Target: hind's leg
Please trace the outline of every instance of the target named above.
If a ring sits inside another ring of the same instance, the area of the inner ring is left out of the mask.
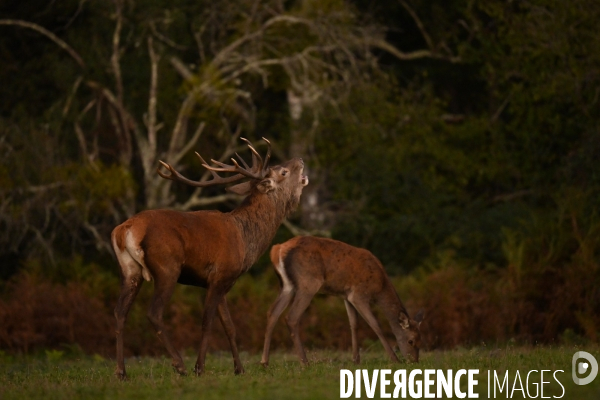
[[[261,361],[261,364],[266,367],[269,361],[270,346],[273,330],[282,312],[286,309],[293,297],[294,292],[290,290],[284,290],[283,287],[278,296],[278,297],[269,310],[267,316],[267,324]]]
[[[351,294],[348,298],[348,300],[354,307],[358,312],[374,331],[380,340],[385,350],[388,354],[392,362],[399,362],[399,360],[391,347],[388,342],[383,333],[377,320],[373,314],[368,300],[359,296],[354,296]]]
[[[127,263],[136,263],[132,260],[129,260],[124,263],[119,259],[123,273],[121,285],[121,291],[117,305],[115,308],[114,313],[116,320],[116,341],[117,363],[117,368],[115,373],[120,380],[126,379],[126,372],[124,363],[123,344],[123,331],[125,322],[130,308],[140,289],[143,280],[140,268],[127,268]],[[138,271],[137,273],[132,271]]]
[[[310,304],[311,300],[318,291],[318,287],[316,290],[308,291],[297,290],[289,310],[286,320],[297,353],[303,365],[308,365],[308,360],[301,341],[300,338],[299,327],[300,319],[306,309]]]
[[[356,310],[349,301],[345,299],[344,301],[348,316],[351,330],[352,347],[353,357],[353,361],[356,365],[360,363],[360,357],[358,344],[357,331],[357,312]]]

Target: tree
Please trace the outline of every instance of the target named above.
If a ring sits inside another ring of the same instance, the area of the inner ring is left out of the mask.
[[[276,148],[282,158],[304,154],[311,148],[324,104],[338,107],[353,89],[382,74],[373,51],[380,49],[404,60],[438,56],[433,49],[404,53],[385,41],[382,28],[374,24],[366,24],[343,2],[301,2],[286,9],[280,2],[254,2],[243,0],[223,2],[192,3],[185,0],[147,5],[115,0],[102,4],[79,2],[61,37],[37,23],[16,18],[0,20],[0,25],[10,25],[12,29],[22,28],[47,37],[46,45],[54,44],[56,57],[71,58],[69,71],[60,74],[62,90],[57,90],[53,105],[39,121],[52,121],[50,134],[57,140],[57,155],[44,161],[45,168],[54,172],[34,179],[22,177],[22,194],[36,182],[49,190],[64,188],[53,192],[56,203],[48,218],[62,221],[35,236],[44,239],[44,248],[52,249],[56,237],[80,236],[82,231],[92,237],[98,249],[109,249],[108,234],[112,226],[141,208],[174,207],[185,210],[236,201],[234,195],[171,187],[172,183],[157,176],[158,160],[163,159],[181,171],[195,164],[189,156],[194,148],[225,148],[218,160],[223,161],[235,153],[239,135],[253,134],[256,127],[257,103],[271,91],[285,93],[290,132],[273,133],[282,145]],[[101,197],[116,180],[122,183],[108,202]],[[80,191],[91,191],[99,197],[79,196]],[[64,156],[69,160],[59,167],[56,159]],[[63,234],[57,234],[58,226],[62,226]],[[308,129],[300,120],[309,121]],[[207,172],[200,179],[209,179]]]

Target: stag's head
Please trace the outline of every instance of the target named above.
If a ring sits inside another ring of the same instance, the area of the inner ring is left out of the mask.
[[[203,187],[236,182],[245,178],[250,178],[247,181],[228,187],[227,191],[241,195],[269,196],[284,204],[286,214],[294,210],[297,206],[304,186],[308,185],[308,177],[303,175],[304,163],[301,158],[294,158],[280,165],[269,167],[268,163],[271,155],[271,144],[267,139],[262,138],[266,143],[268,148],[264,161],[249,140],[241,138],[248,146],[252,153],[252,164],[251,168],[237,153],[235,154],[241,164],[231,157],[232,166],[215,160],[210,161],[217,166],[210,166],[197,152],[196,154],[200,159],[203,166],[211,172],[213,179],[209,181],[192,181],[182,176],[170,165],[160,161],[162,165],[170,171],[169,175],[165,174],[159,170],[157,171],[160,176],[167,179],[179,181],[197,187]],[[219,176],[217,172],[235,173],[235,175],[226,178]]]
[[[423,319],[423,313],[421,310],[415,317],[414,319],[410,318],[405,312],[400,312],[398,320],[403,333],[397,337],[397,342],[401,352],[408,362],[418,362],[419,358],[419,351],[421,343],[420,325]]]
[[[303,187],[307,185],[309,181],[307,176],[303,175],[304,167],[304,161],[300,158],[294,158],[280,165],[270,167],[266,175],[263,179],[256,183],[254,190],[258,191],[261,195],[271,196],[279,202],[285,203],[286,214],[288,214],[296,208],[299,202]],[[231,191],[232,187],[227,189]]]

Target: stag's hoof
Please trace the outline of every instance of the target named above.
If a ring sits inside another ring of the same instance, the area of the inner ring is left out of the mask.
[[[245,372],[244,368],[240,366],[241,367],[235,367],[234,370],[234,374],[237,375],[244,374]]]
[[[125,371],[123,370],[124,371],[117,370],[115,373],[115,375],[118,379],[120,381],[127,381],[129,380],[127,376]]]
[[[204,369],[200,367],[200,366],[196,364],[194,368],[194,372],[195,376],[199,377],[200,376],[204,373]]]
[[[268,361],[261,361],[260,364],[265,368],[267,368],[269,365]]]

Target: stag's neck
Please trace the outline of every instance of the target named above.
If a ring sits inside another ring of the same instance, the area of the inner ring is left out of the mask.
[[[259,196],[249,195],[240,206],[231,212],[231,214],[238,225],[246,248],[246,253],[244,261],[244,268],[247,270],[266,250],[271,243],[276,232],[286,215],[286,208],[281,204],[277,204],[276,200],[269,196]]]

